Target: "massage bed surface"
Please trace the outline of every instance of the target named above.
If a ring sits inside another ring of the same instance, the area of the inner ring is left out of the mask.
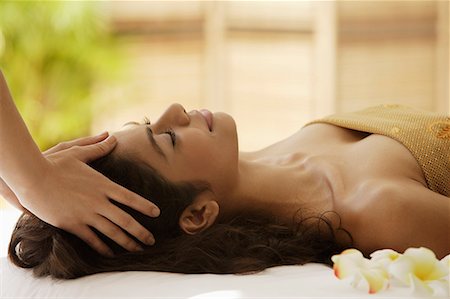
[[[97,274],[73,280],[56,280],[48,277],[39,279],[34,278],[31,271],[16,267],[5,257],[1,257],[0,262],[0,298],[136,298],[184,298],[188,299],[221,298],[237,299],[244,298],[405,298],[413,297],[406,288],[392,288],[376,294],[369,294],[353,288],[346,283],[335,278],[332,269],[324,265],[311,263],[301,266],[283,266],[271,268],[257,274],[245,275],[224,275],[204,274],[188,275],[184,274],[153,272],[118,272]]]

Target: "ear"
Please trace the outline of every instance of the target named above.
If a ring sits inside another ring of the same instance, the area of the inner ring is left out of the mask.
[[[219,206],[213,193],[206,191],[197,196],[193,203],[186,208],[183,212],[179,220],[180,227],[185,233],[190,234],[195,234],[200,232],[211,226],[215,221],[219,213]]]

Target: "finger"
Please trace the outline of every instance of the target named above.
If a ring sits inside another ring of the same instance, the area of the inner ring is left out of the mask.
[[[62,142],[43,152],[44,155],[47,155],[60,151],[70,148],[74,146],[82,146],[94,144],[103,140],[108,137],[109,133],[108,132],[104,132],[95,136],[91,136],[78,138],[70,141],[66,141]]]
[[[117,143],[117,139],[111,134],[109,137],[102,141],[98,143],[84,146],[75,148],[74,154],[80,161],[87,163],[102,157],[109,153],[113,150]]]
[[[75,232],[76,235],[86,243],[93,249],[104,256],[113,257],[114,255],[113,251],[87,226],[82,227],[78,232]]]
[[[128,236],[116,225],[101,215],[98,215],[95,220],[95,224],[92,226],[109,238],[125,249],[129,251],[138,251],[143,249],[138,243]]]
[[[154,236],[144,227],[136,220],[130,215],[115,205],[111,204],[108,208],[103,211],[101,215],[117,225],[138,239],[143,243],[149,245],[153,245],[155,242]]]
[[[114,199],[114,200],[132,208],[137,211],[141,212],[142,214],[147,215],[151,217],[158,217],[160,213],[160,209],[156,205],[150,201],[127,189],[111,181],[112,185],[107,187],[107,190],[111,190],[107,197]]]
[[[77,145],[80,146],[84,146],[94,144],[100,141],[102,141],[109,136],[109,133],[106,131],[94,136],[90,136],[78,138],[67,142],[65,143],[69,145],[67,148]]]

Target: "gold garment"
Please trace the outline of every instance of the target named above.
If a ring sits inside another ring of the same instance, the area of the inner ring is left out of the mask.
[[[383,105],[349,113],[341,113],[333,115],[308,123],[307,125],[315,123],[326,123],[341,127],[369,133],[380,134],[395,139],[404,145],[412,154],[420,165],[426,179],[429,189],[436,192],[450,197],[450,117],[445,115],[441,115],[398,105]]]

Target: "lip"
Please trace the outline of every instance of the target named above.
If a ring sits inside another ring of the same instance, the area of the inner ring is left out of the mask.
[[[209,131],[212,131],[213,121],[213,115],[209,110],[205,109],[202,109],[199,111],[202,116],[203,116],[206,121]]]

